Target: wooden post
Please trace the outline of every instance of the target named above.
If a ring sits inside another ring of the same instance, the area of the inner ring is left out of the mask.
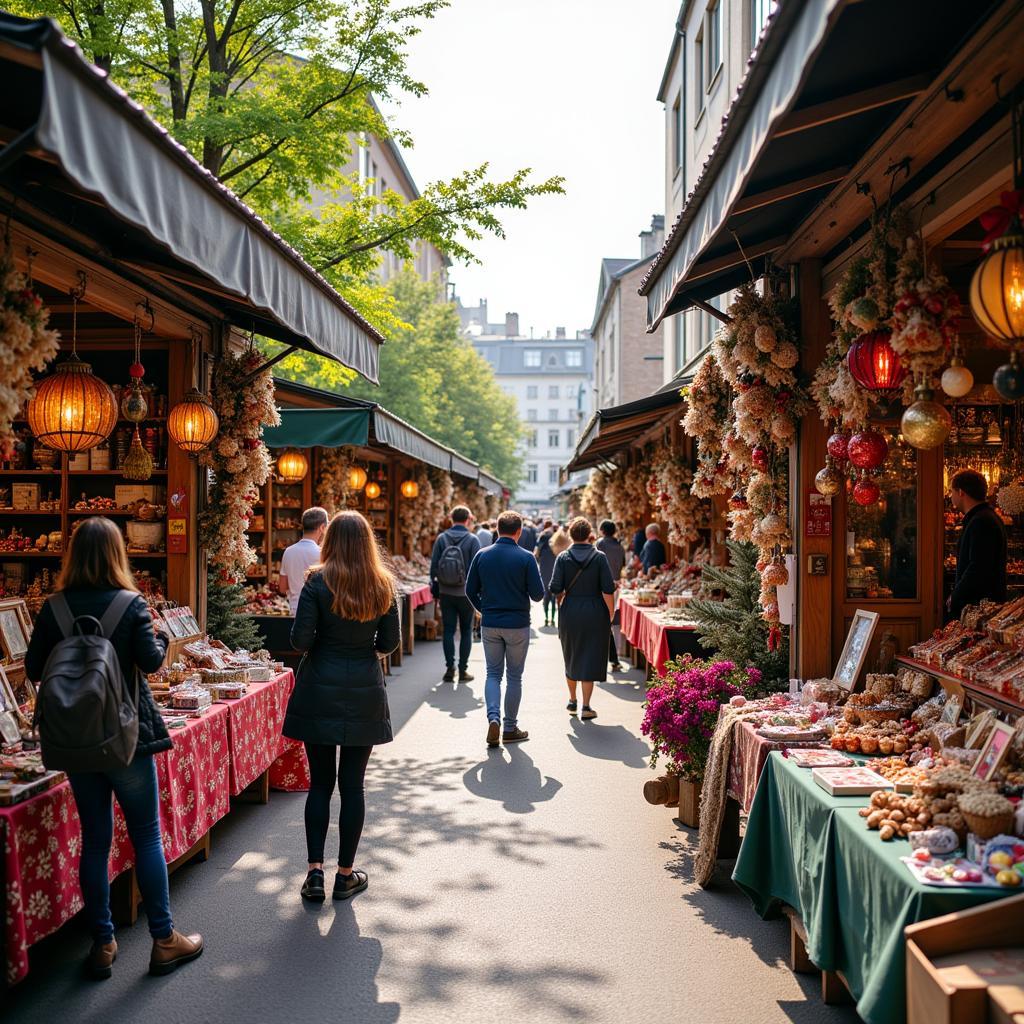
[[[170,599],[189,606],[196,610],[200,609],[198,569],[198,541],[199,473],[197,463],[168,438],[167,479],[167,501],[175,491],[183,491],[187,495],[188,508],[186,549],[184,553],[167,555],[167,594]],[[194,380],[192,359],[201,359],[199,346],[195,346],[195,352],[186,340],[170,342],[168,354],[168,411],[181,401]]]

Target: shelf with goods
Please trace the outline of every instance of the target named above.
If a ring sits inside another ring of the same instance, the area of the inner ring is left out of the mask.
[[[957,674],[949,672],[923,661],[904,655],[899,655],[895,658],[898,664],[930,675],[937,679],[947,691],[954,693],[959,692],[968,696],[978,704],[1015,715],[1024,712],[1024,704]]]

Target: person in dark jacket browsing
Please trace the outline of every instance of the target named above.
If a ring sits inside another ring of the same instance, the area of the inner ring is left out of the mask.
[[[498,517],[496,542],[478,553],[471,564],[466,586],[467,597],[482,614],[482,634],[486,667],[485,695],[488,720],[487,743],[489,747],[498,747],[499,736],[505,744],[528,740],[528,732],[518,727],[518,715],[522,694],[522,679],[530,638],[530,601],[537,602],[544,597],[544,587],[535,558],[519,544],[523,522],[518,512],[506,511]],[[503,730],[501,728],[501,685],[503,674],[506,678]]]
[[[85,628],[89,616],[99,621],[121,591],[135,592],[134,598],[107,637],[116,652],[125,681],[133,691],[138,680],[138,740],[133,759],[127,767],[108,771],[71,773],[69,779],[82,827],[82,846],[79,873],[85,916],[93,941],[86,968],[94,978],[110,978],[117,951],[110,905],[108,865],[113,836],[112,796],[116,796],[123,812],[134,850],[137,877],[153,942],[149,972],[163,975],[202,954],[203,943],[201,935],[183,935],[173,928],[159,811],[158,787],[154,755],[173,747],[168,730],[156,706],[144,674],[155,672],[163,663],[169,643],[166,635],[159,631],[133,577],[120,527],[105,517],[89,517],[75,528],[57,585],[73,617]],[[25,657],[27,678],[41,682],[50,652],[65,636],[49,598],[40,611]]]
[[[373,746],[394,739],[380,656],[392,653],[401,641],[394,577],[384,564],[373,529],[358,511],[343,511],[330,522],[322,546],[323,563],[311,570],[303,586],[291,633],[292,647],[304,653],[282,729],[284,736],[304,742],[311,778],[304,814],[309,870],[300,895],[311,903],[325,900],[324,853],[334,786],[340,790],[339,851],[332,898],[346,899],[368,888],[368,873],[353,868],[365,816],[364,776]]]
[[[947,602],[948,611],[957,618],[966,606],[987,599],[1001,602],[1006,600],[1006,579],[1007,545],[1005,530],[999,516],[986,500],[988,488],[984,477],[974,470],[964,470],[956,473],[951,482],[951,501],[955,509],[963,514],[958,550],[954,588]]]
[[[467,506],[458,505],[451,510],[452,526],[438,536],[433,547],[429,572],[432,592],[439,599],[443,625],[442,646],[447,668],[442,678],[444,682],[454,682],[456,667],[455,633],[459,631],[458,670],[459,682],[468,683],[475,678],[468,672],[468,661],[472,651],[474,610],[466,595],[464,574],[462,583],[445,583],[440,577],[442,557],[447,548],[456,548],[461,556],[463,573],[467,573],[471,562],[481,547],[481,542],[470,530],[473,516]]]

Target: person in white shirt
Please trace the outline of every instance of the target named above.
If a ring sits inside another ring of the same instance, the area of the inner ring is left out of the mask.
[[[321,559],[320,547],[327,529],[328,517],[326,510],[320,507],[313,507],[304,511],[301,521],[303,534],[302,539],[286,548],[281,557],[278,584],[279,592],[288,597],[291,616],[296,614],[299,599],[309,568],[320,563]]]
[[[492,532],[490,522],[482,522],[475,534],[480,542],[480,547],[483,548],[491,545],[494,540],[494,535]]]

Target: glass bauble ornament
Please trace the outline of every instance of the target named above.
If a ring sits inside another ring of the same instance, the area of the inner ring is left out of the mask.
[[[944,393],[953,398],[961,398],[968,394],[972,388],[974,383],[973,373],[963,364],[962,358],[958,355],[954,355],[951,360],[950,366],[943,372],[940,383]]]
[[[950,414],[940,403],[934,401],[932,391],[925,385],[919,385],[915,390],[915,402],[904,411],[901,421],[901,432],[905,440],[915,448],[923,450],[934,448],[943,443],[948,436],[952,425]]]
[[[124,392],[121,403],[121,413],[124,418],[133,423],[140,423],[145,419],[148,413],[148,403],[140,386],[138,378],[134,378],[129,388]]]
[[[869,477],[862,475],[853,488],[853,497],[855,502],[862,506],[868,506],[878,503],[880,496],[880,489],[878,483]]]
[[[840,464],[845,463],[849,459],[848,450],[849,435],[843,432],[836,432],[829,437],[827,441],[827,451],[834,461]]]
[[[769,455],[768,450],[765,446],[757,445],[751,450],[751,463],[757,470],[766,471],[769,465]]]
[[[824,496],[835,496],[842,490],[844,477],[830,461],[826,466],[817,473],[815,479],[815,486],[818,493]]]
[[[864,429],[854,434],[849,440],[847,447],[849,461],[856,467],[860,469],[876,469],[884,463],[888,453],[888,444],[883,434],[871,429]]]
[[[1015,401],[1024,397],[1024,368],[1020,367],[1018,352],[1014,349],[1011,353],[1009,362],[998,367],[993,377],[993,386],[1000,396],[1011,401]]]
[[[743,491],[737,490],[729,499],[729,505],[730,509],[739,511],[749,509],[749,504],[746,495]]]

